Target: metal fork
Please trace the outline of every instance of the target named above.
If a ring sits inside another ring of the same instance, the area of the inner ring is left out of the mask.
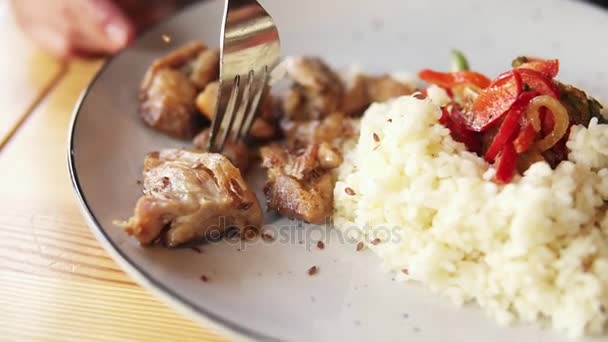
[[[208,148],[210,152],[221,152],[228,138],[236,140],[246,138],[258,111],[259,104],[262,103],[269,90],[270,73],[280,62],[280,43],[278,31],[271,17],[256,0],[226,0],[222,27],[220,49],[220,81],[215,116],[213,122]]]

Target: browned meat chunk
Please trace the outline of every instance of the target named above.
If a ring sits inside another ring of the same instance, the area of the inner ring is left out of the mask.
[[[314,143],[319,143],[326,142],[330,143],[337,139],[345,139],[353,136],[356,130],[352,119],[339,112],[335,112],[320,120],[314,120],[303,122],[283,122],[282,127],[288,146],[296,148],[308,145]]]
[[[333,206],[333,191],[335,180],[330,170],[340,165],[342,161],[341,155],[327,143],[313,144],[304,149],[297,151],[289,150],[285,147],[277,144],[261,147],[262,166],[268,169],[268,181],[264,189],[269,208],[284,216],[322,225],[331,215]]]
[[[215,81],[210,83],[205,87],[203,91],[199,93],[196,99],[196,105],[201,114],[202,114],[210,121],[212,121],[215,115],[215,109],[219,87],[219,82]]]
[[[377,102],[384,102],[390,99],[414,93],[416,89],[408,85],[398,81],[387,75],[381,75],[383,76],[368,77],[367,86],[369,97],[372,103]]]
[[[154,61],[147,71],[142,82],[141,87],[142,93],[145,93],[150,86],[155,75],[159,71],[165,69],[173,69],[175,70],[180,69],[206,49],[206,46],[201,42],[195,41],[185,45]]]
[[[606,119],[601,114],[602,105],[594,99],[590,97],[583,91],[573,86],[557,82],[560,92],[560,102],[566,107],[571,123],[576,124],[580,124],[587,126],[592,117],[598,118],[598,123],[606,123]]]
[[[205,88],[209,83],[217,79],[219,70],[219,52],[215,49],[208,49],[203,43],[195,41],[185,45],[154,61],[148,70],[141,85],[140,94],[140,114],[149,125],[169,135],[182,138],[190,138],[198,129],[198,117],[195,103],[198,90]]]
[[[213,81],[217,80],[219,76],[219,60],[220,62],[219,51],[216,49],[209,49],[200,53],[196,59],[191,64],[190,78],[199,90],[205,89],[206,86]]]
[[[254,138],[261,140],[267,140],[276,137],[277,133],[274,123],[270,122],[271,114],[269,113],[272,109],[271,104],[273,100],[270,96],[267,96],[266,100],[261,110],[260,116],[255,119],[250,130],[249,135]],[[206,87],[196,98],[196,104],[200,112],[211,122],[215,116],[215,109],[217,100],[217,96],[219,88],[219,82],[211,82]]]
[[[283,110],[289,120],[302,121],[313,119],[319,119],[339,109],[341,105],[344,89],[343,83],[337,74],[327,66],[324,62],[317,58],[309,57],[291,58],[285,62],[286,72],[294,82],[283,102]]]
[[[156,72],[152,78],[149,86],[141,95],[141,101],[139,110],[142,117],[149,125],[171,136],[182,138],[187,138],[192,136],[196,131],[198,127],[196,123],[197,119],[195,103],[196,93],[196,89],[193,83],[181,72],[170,69],[161,69]]]
[[[250,156],[248,148],[244,141],[240,140],[236,141],[229,139],[226,143],[222,152],[242,173],[246,172],[249,166],[249,156]],[[204,130],[194,138],[193,143],[197,148],[203,151],[207,151],[210,135],[210,128]]]
[[[246,227],[260,227],[263,222],[263,214],[256,197],[248,188],[239,171],[227,158],[219,154],[191,152],[173,149],[150,153],[146,158],[144,164],[144,194],[137,202],[133,216],[125,223],[121,224],[128,234],[135,236],[143,244],[149,244],[161,237],[168,246],[173,247],[191,241],[207,237],[211,234],[218,234],[230,227],[242,229]]]
[[[413,94],[415,88],[396,80],[388,75],[374,76],[370,76],[359,74],[355,74],[347,84],[347,88],[342,105],[342,110],[350,116],[356,116],[361,115],[373,102],[383,102],[396,97]]]
[[[371,103],[371,101],[368,90],[368,77],[360,73],[352,75],[346,84],[346,89],[342,103],[342,109],[348,116],[357,116],[363,113]]]

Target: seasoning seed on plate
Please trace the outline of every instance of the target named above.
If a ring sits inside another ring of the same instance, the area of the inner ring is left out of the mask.
[[[255,229],[249,228],[245,228],[241,233],[241,240],[248,241],[253,240],[251,239],[255,238],[258,233]]]
[[[322,248],[323,250],[325,246],[323,242],[322,241],[318,241],[317,244],[317,248],[322,250]]]
[[[354,190],[352,188],[348,187],[347,186],[344,190],[348,195],[353,196],[356,194]]]
[[[312,276],[318,273],[318,268],[317,266],[313,266],[308,269],[308,275],[311,276]]]
[[[402,272],[403,273],[407,275],[409,275],[409,272],[407,268],[405,268],[401,270]]]
[[[204,275],[201,275],[200,280],[204,282],[208,282],[208,277]]]
[[[370,244],[377,245],[381,242],[380,238],[376,238],[370,242],[372,243]]]
[[[414,97],[421,100],[426,98],[426,95],[423,94],[419,92],[418,92],[414,94],[413,93],[413,97]]]
[[[196,246],[192,246],[191,249],[197,253],[202,254],[202,249],[200,247]]]
[[[266,241],[270,242],[275,240],[274,236],[269,233],[265,233],[267,232],[263,233],[262,232],[261,236],[264,241]]]
[[[363,242],[359,242],[356,247],[356,250],[357,252],[362,250],[365,247]]]
[[[380,140],[379,136],[375,133],[373,133],[373,138],[375,142],[380,142]]]

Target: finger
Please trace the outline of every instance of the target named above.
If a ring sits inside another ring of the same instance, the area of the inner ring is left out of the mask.
[[[75,31],[73,35],[77,37],[77,46],[84,50],[88,49],[102,52],[113,53],[125,47],[133,40],[135,32],[133,25],[128,17],[110,0],[75,0],[79,5],[73,8],[77,11],[72,15],[76,22],[74,26]]]

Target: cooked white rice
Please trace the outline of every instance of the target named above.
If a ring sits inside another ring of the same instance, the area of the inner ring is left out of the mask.
[[[492,181],[494,170],[481,158],[467,151],[463,144],[454,141],[446,128],[439,124],[440,110],[430,99],[420,100],[413,97],[403,97],[390,102],[371,106],[362,119],[359,139],[346,147],[344,164],[340,168],[335,192],[335,223],[338,228],[365,241],[368,247],[380,256],[386,269],[398,273],[397,279],[416,281],[460,304],[474,300],[500,323],[540,321],[572,336],[603,333],[608,307],[608,217],[604,203],[608,200],[608,127],[592,121],[588,128],[573,127],[568,145],[571,150],[570,159],[553,170],[544,162],[535,163],[525,174],[506,186],[498,185]],[[437,102],[443,95],[435,89],[428,93]],[[349,186],[356,194],[351,196],[344,190]],[[382,241],[377,244],[370,243],[377,237]]]

